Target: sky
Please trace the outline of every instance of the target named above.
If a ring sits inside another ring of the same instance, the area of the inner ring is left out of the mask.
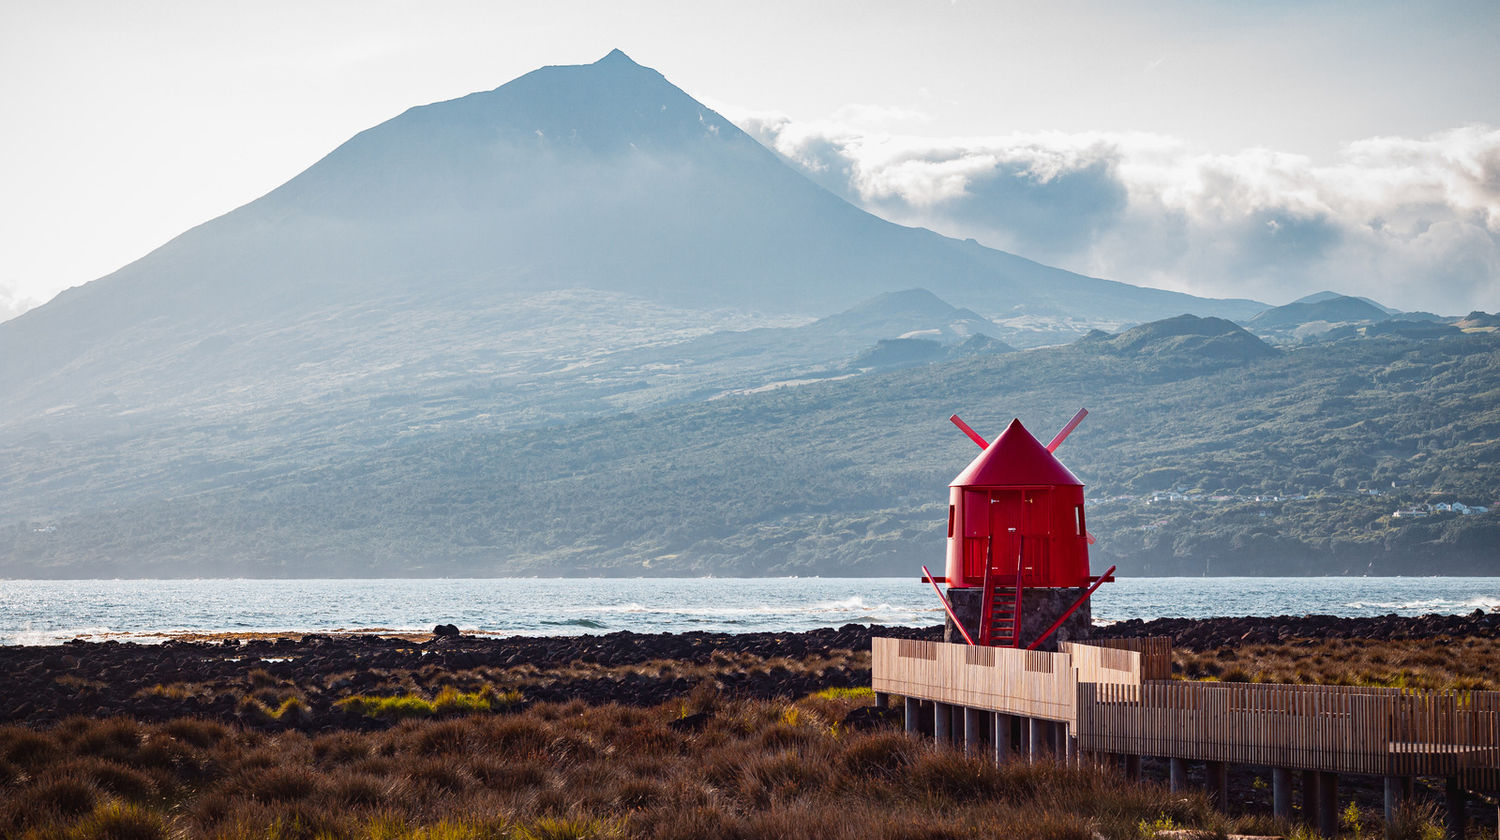
[[[1096,276],[1212,296],[1252,297],[1275,305],[1324,289],[1371,297],[1393,306],[1455,315],[1500,304],[1500,2],[980,2],[940,0],[613,2],[482,2],[118,0],[9,0],[0,14],[0,320],[126,265],[185,230],[254,199],[288,180],[354,134],[410,107],[495,87],[542,65],[589,63],[618,47],[734,121],[819,183],[872,212]]]

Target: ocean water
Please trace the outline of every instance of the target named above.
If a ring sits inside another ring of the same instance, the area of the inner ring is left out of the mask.
[[[467,631],[497,635],[565,635],[621,631],[796,631],[852,623],[924,626],[941,623],[944,613],[931,587],[913,578],[695,578],[691,579],[390,579],[368,580],[100,580],[66,581],[0,580],[0,644],[49,644],[74,638],[158,641],[180,632],[369,631],[382,632],[428,631],[437,623],[452,623]],[[1500,607],[1500,578],[1334,578],[1131,578],[1104,585],[1095,596],[1094,619],[1101,622],[1134,618],[1328,614],[1347,616],[1470,612]]]

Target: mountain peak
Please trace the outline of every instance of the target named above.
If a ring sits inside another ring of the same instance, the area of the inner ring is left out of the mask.
[[[635,67],[641,66],[633,61],[628,55],[618,48],[611,50],[608,54],[594,63],[597,66],[610,66],[615,65]]]

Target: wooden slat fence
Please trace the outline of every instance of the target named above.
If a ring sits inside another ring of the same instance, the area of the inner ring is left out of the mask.
[[[1081,750],[1190,759],[1335,772],[1405,776],[1456,776],[1471,790],[1500,791],[1500,692],[1432,691],[1393,688],[1188,682],[1151,679],[1146,675],[1170,673],[1170,642],[1165,639],[1110,640],[1107,644],[1063,643],[1057,653],[878,638],[873,640],[873,686],[876,691],[1068,723]]]
[[[1121,648],[1106,648],[1087,644],[1066,642],[1059,645],[1060,651],[1070,657],[1077,683],[1114,684],[1122,687],[1127,694],[1137,690],[1142,683],[1143,656],[1140,652]]]
[[[875,691],[1036,718],[1071,722],[1075,715],[1077,693],[1075,673],[1068,654],[909,640],[877,638],[873,639],[872,686]]]
[[[1423,691],[1391,688],[1179,682],[1146,682],[1136,691],[1109,684],[1079,684],[1079,749],[1336,772],[1409,776],[1463,776],[1472,789],[1495,789],[1500,742],[1497,738],[1500,692]]]
[[[1082,644],[1089,647],[1095,647],[1134,651],[1141,653],[1141,677],[1145,680],[1166,680],[1171,678],[1172,654],[1172,638],[1168,636],[1156,636],[1093,640]]]

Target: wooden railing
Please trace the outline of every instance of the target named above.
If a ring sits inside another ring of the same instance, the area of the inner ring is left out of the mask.
[[[1067,723],[1083,751],[1178,758],[1334,772],[1400,776],[1456,776],[1471,790],[1500,791],[1500,692],[1419,690],[1367,687],[1189,682],[1148,678],[1170,673],[1170,644],[1166,639],[1113,640],[1101,644],[1063,643],[1057,653],[878,638],[873,641],[873,688],[881,692]]]
[[[1057,721],[1072,721],[1075,716],[1077,694],[1075,673],[1068,654],[908,640],[874,638],[872,685],[875,691],[932,700],[962,706]]]
[[[1405,776],[1461,776],[1472,789],[1496,789],[1500,779],[1500,692],[1432,691],[1367,687],[1206,683],[1198,682],[1146,682],[1137,691],[1106,684],[1079,684],[1077,735],[1080,749],[1326,771]]]
[[[1168,636],[1143,637],[1093,640],[1086,642],[1086,646],[1135,651],[1141,654],[1141,679],[1146,680],[1167,680],[1171,678],[1172,656],[1172,638]]]

